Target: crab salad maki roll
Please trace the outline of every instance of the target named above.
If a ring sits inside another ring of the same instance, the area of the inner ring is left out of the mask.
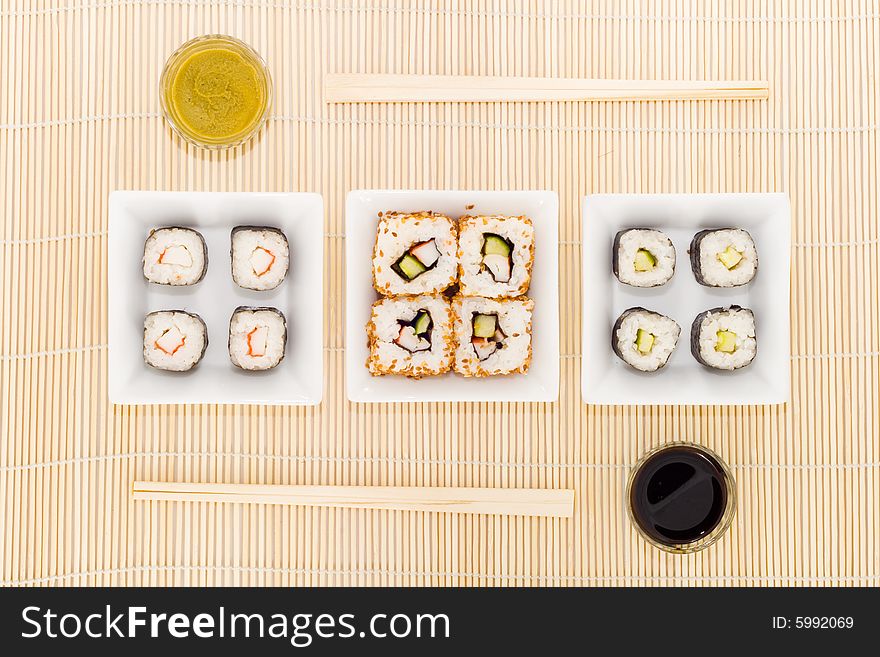
[[[744,285],[752,281],[757,273],[758,259],[756,247],[753,239],[747,231],[735,228],[725,228],[699,231],[694,237],[689,250],[692,268],[697,281],[703,285],[713,287],[732,287]]]
[[[144,320],[143,358],[146,364],[157,369],[178,372],[185,372],[195,367],[203,357],[208,343],[206,323],[198,315],[180,310],[168,310],[149,313]]]
[[[453,325],[450,303],[441,295],[421,295],[383,298],[374,303],[367,328],[369,351],[367,366],[373,376],[392,374],[402,375],[417,379],[422,377],[442,374],[451,370],[454,350]]]
[[[618,232],[614,239],[612,261],[613,273],[624,284],[644,288],[662,286],[671,279],[674,273],[676,251],[671,241],[662,231],[645,228],[635,228]]]
[[[641,307],[633,307],[623,312],[614,324],[612,332],[612,345],[614,353],[627,364],[637,370],[644,372],[653,372],[665,366],[677,345],[681,330],[678,324],[670,318],[658,313],[647,310]]]
[[[145,241],[143,259],[143,276],[151,283],[176,286],[194,285],[204,277],[207,269],[207,251],[204,239],[200,233],[192,229],[180,227],[166,227],[153,230]]]
[[[384,296],[430,294],[439,294],[456,283],[457,273],[457,236],[455,223],[448,216],[426,211],[408,214],[397,212],[384,213],[379,220],[373,255],[373,281],[375,289]]]
[[[459,258],[460,294],[464,296],[476,296],[488,298],[505,298],[522,296],[529,290],[535,250],[533,223],[527,216],[466,216],[461,217],[459,224]]]
[[[757,352],[756,328],[754,314],[750,309],[733,305],[726,308],[721,307],[708,310],[697,316],[693,323],[691,331],[691,350],[695,359],[703,365],[710,368],[730,371],[745,367],[753,361]]]
[[[453,313],[455,317],[455,335],[458,346],[456,350],[454,368],[457,373],[467,377],[483,377],[527,372],[530,366],[532,353],[531,324],[534,301],[525,297],[513,299],[491,299],[475,297],[456,296],[453,300]]]
[[[230,320],[228,345],[229,356],[233,364],[240,369],[252,371],[269,370],[277,366],[284,358],[287,339],[287,328],[285,316],[277,309],[269,307],[237,307]]]
[[[289,268],[289,247],[287,238],[281,230],[275,228],[252,226],[240,226],[233,229],[231,235],[231,258],[232,276],[235,283],[243,288],[261,291],[273,289],[280,285],[286,276]]]

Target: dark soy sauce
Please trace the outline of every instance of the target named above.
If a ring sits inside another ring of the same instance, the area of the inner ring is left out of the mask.
[[[630,503],[634,519],[645,533],[658,543],[671,547],[696,541],[711,533],[724,517],[729,498],[728,483],[723,466],[709,454],[691,446],[673,446],[659,451],[648,457],[634,474],[630,490]]]

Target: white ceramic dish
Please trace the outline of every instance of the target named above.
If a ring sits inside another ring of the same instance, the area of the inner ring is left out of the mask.
[[[304,193],[116,192],[111,193],[109,225],[109,394],[111,402],[120,404],[239,403],[314,405],[321,402],[323,387],[323,203],[320,195]],[[207,324],[209,343],[202,361],[190,372],[176,374],[147,367],[142,358],[144,316],[151,311],[180,309],[199,314]],[[143,278],[142,261],[144,241],[152,228],[176,225],[193,228],[202,234],[208,247],[208,267],[204,280],[193,286],[173,287],[149,283]],[[258,292],[237,287],[231,277],[230,232],[237,225],[267,225],[283,230],[290,244],[290,267],[286,279],[274,290]],[[275,306],[286,316],[288,337],[285,359],[274,369],[263,372],[245,372],[231,364],[227,349],[229,320],[235,307],[242,306]]]
[[[783,403],[789,400],[789,356],[790,206],[785,194],[714,194],[624,195],[587,195],[583,205],[583,303],[582,395],[586,403],[619,405],[634,404],[707,404],[730,405]],[[690,334],[693,318],[707,309],[735,304],[754,310],[758,343],[756,359],[747,367],[731,372],[722,372],[701,366],[690,352]],[[726,289],[705,287],[696,282],[687,252],[693,235],[704,228],[741,227],[752,235],[758,251],[758,272],[749,285]],[[678,345],[665,368],[652,373],[643,373],[630,368],[612,352],[612,326],[622,311],[638,305],[671,317],[682,327]],[[644,226],[664,231],[676,248],[676,269],[672,280],[660,287],[645,289],[624,285],[612,274],[612,241],[619,230]]]
[[[554,401],[558,399],[559,383],[558,248],[558,198],[555,192],[541,191],[417,191],[357,190],[348,193],[346,209],[346,370],[348,399],[358,402]],[[365,327],[370,317],[371,305],[378,297],[372,286],[371,259],[378,221],[378,213],[391,210],[406,211],[434,210],[455,218],[465,214],[490,214],[527,215],[532,219],[535,229],[535,258],[529,295],[535,302],[532,325],[533,355],[530,369],[527,374],[474,379],[451,374],[414,380],[401,376],[372,377],[365,364],[369,355]]]

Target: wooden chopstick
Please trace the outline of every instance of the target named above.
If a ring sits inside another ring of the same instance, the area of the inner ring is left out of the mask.
[[[324,80],[324,100],[329,103],[378,102],[487,102],[510,101],[652,101],[675,100],[761,100],[769,97],[769,84],[765,81],[624,80],[432,75],[362,74],[326,74]]]
[[[248,503],[361,508],[374,509],[554,517],[571,517],[573,513],[574,491],[547,489],[506,489],[443,487],[340,486],[288,485],[160,482],[134,481],[132,497],[136,500]]]

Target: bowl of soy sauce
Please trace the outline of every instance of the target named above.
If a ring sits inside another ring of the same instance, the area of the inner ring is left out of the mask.
[[[685,442],[675,442],[662,445],[646,453],[638,462],[630,475],[627,490],[627,497],[630,516],[641,535],[649,542],[659,548],[676,553],[687,553],[699,551],[715,543],[729,527],[735,514],[736,506],[735,482],[728,468],[717,454],[702,446]]]

